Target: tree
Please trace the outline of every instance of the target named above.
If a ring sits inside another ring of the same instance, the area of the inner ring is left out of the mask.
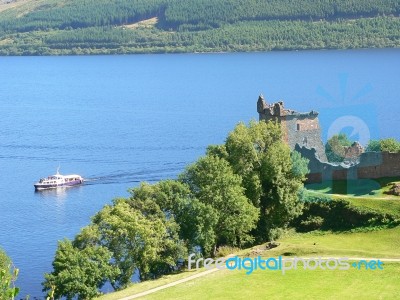
[[[366,148],[367,153],[368,152],[379,152],[384,151],[396,153],[396,152],[400,152],[400,142],[393,138],[386,138],[388,139],[376,140],[370,140]]]
[[[381,152],[381,144],[379,140],[370,140],[365,150],[367,152]]]
[[[244,194],[241,177],[234,173],[229,163],[225,160],[213,155],[206,155],[193,164],[186,168],[185,172],[179,176],[180,181],[188,185],[191,191],[196,198],[206,206],[210,214],[214,215],[216,219],[216,223],[214,227],[215,238],[213,245],[212,253],[205,253],[215,255],[216,248],[221,245],[228,245],[241,246],[253,240],[252,236],[248,233],[255,227],[257,221],[259,212]]]
[[[236,174],[242,176],[246,195],[256,207],[260,206],[260,199],[263,192],[260,176],[261,159],[268,149],[273,144],[281,141],[282,137],[280,126],[278,124],[271,122],[259,122],[251,121],[248,127],[243,123],[239,123],[232,132],[230,132],[225,143],[226,150],[228,154],[228,160]]]
[[[91,224],[83,228],[73,241],[65,240],[59,243],[53,263],[54,272],[45,275],[44,290],[53,292],[56,298],[60,297],[84,299],[90,299],[99,294],[99,290],[108,280],[115,290],[125,288],[137,270],[141,280],[157,277],[175,270],[179,261],[187,256],[187,250],[178,234],[179,226],[172,216],[167,216],[154,201],[148,199],[143,202],[135,198],[125,199],[115,199],[113,205],[107,205],[92,218]]]
[[[300,214],[303,207],[298,195],[302,187],[305,176],[308,172],[308,160],[301,158],[300,154],[296,152],[291,153],[287,145],[283,143],[281,129],[278,123],[261,121],[257,122],[253,121],[247,126],[240,122],[229,135],[225,143],[227,158],[235,173],[243,177],[243,185],[246,195],[256,207],[260,207],[260,217],[256,228],[252,233],[258,243],[275,238],[277,229],[288,225],[291,220]]]
[[[261,198],[261,206],[264,212],[259,234],[265,230],[268,239],[273,239],[277,237],[279,228],[285,228],[292,219],[300,215],[304,205],[299,197],[299,193],[303,187],[304,173],[301,172],[304,170],[304,161],[301,161],[301,166],[295,166],[291,159],[291,155],[290,150],[287,145],[280,142],[271,146],[262,161],[262,165],[260,175],[263,188],[263,194]],[[293,155],[297,160],[297,155]]]
[[[149,201],[154,201],[168,218],[174,218],[179,226],[179,237],[184,242],[186,247],[192,251],[198,246],[206,253],[211,253],[216,236],[214,230],[217,220],[216,213],[210,207],[196,199],[187,185],[176,180],[165,180],[153,185],[143,183],[138,187],[130,190],[131,194],[130,201],[131,205],[136,205],[139,203],[145,203]]]
[[[185,189],[180,190],[180,186],[174,185],[174,181],[169,181],[161,182],[154,185],[150,185],[146,183],[142,183],[139,187],[131,190],[131,198],[122,201],[127,203],[133,209],[138,211],[146,218],[155,222],[161,221],[163,226],[160,230],[161,235],[157,243],[157,255],[155,259],[149,262],[149,270],[146,274],[141,269],[141,279],[155,278],[173,271],[177,269],[179,261],[187,257],[187,248],[180,234],[180,225],[176,220],[176,216],[162,206],[168,207],[175,204],[179,205],[178,199],[185,196]],[[165,187],[164,191],[159,187]]]
[[[292,168],[293,175],[304,180],[306,179],[306,176],[310,171],[308,167],[309,160],[305,158],[302,157],[300,153],[296,151],[292,151],[290,155],[291,156]]]
[[[14,283],[17,279],[19,270],[14,267],[11,260],[0,247],[0,299],[13,299],[17,296],[19,292],[19,288],[15,287]]]
[[[83,248],[91,244],[97,244],[106,247],[112,254],[112,265],[121,271],[118,275],[109,279],[114,289],[121,289],[126,287],[131,281],[133,275],[138,269],[141,280],[158,277],[167,268],[171,271],[176,265],[178,260],[182,258],[186,253],[185,249],[179,238],[177,233],[178,227],[173,218],[168,219],[154,202],[148,201],[142,203],[132,201],[127,199],[116,199],[113,205],[107,205],[98,213],[92,218],[92,224],[86,228],[76,237],[75,242],[79,248]]]
[[[345,157],[345,153],[346,147],[352,146],[352,142],[348,139],[347,134],[341,133],[331,137],[327,142],[325,146],[325,151],[329,162],[343,162]]]
[[[389,139],[384,139],[380,141],[381,151],[386,151],[396,153],[396,152],[400,152],[400,142],[393,138],[387,138]]]
[[[65,297],[70,300],[76,297],[79,299],[89,299],[93,298],[99,294],[99,290],[109,278],[115,277],[119,272],[119,270],[110,265],[111,253],[105,247],[89,245],[81,250],[73,246],[72,242],[68,239],[59,242],[54,261],[53,262],[53,272],[49,274],[45,274],[45,281],[41,284],[44,286],[43,291],[51,291],[55,298]]]

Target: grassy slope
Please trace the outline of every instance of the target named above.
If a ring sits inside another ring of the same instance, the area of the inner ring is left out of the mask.
[[[400,253],[398,249],[400,248],[400,227],[368,232],[340,233],[317,233],[295,234],[284,237],[280,241],[280,246],[268,252],[274,255],[285,255],[310,256],[321,255],[325,256],[332,255],[346,255],[354,257],[379,257],[400,258]]]
[[[306,185],[307,189],[322,193],[329,194],[338,194],[350,196],[360,196],[374,198],[378,197],[381,198],[396,199],[400,199],[400,197],[396,197],[387,194],[390,188],[389,183],[400,182],[400,178],[396,177],[390,177],[386,178],[383,178],[371,180],[372,179],[349,180],[349,181],[342,180],[336,181],[327,181],[320,183],[314,184],[310,184]]]
[[[17,1],[8,3],[6,2],[0,1],[0,12],[2,12],[9,9],[13,9],[27,4],[35,4],[36,0],[21,0]]]
[[[20,17],[29,12],[31,12],[37,9],[42,5],[45,5],[49,4],[54,3],[55,0],[19,0],[19,1],[7,3],[5,2],[0,2],[0,13],[6,15],[10,14],[20,16]],[[57,2],[61,4],[64,0],[60,1]]]
[[[383,271],[352,270],[344,271],[325,271],[321,270],[309,271],[300,270],[283,275],[278,272],[256,271],[250,275],[245,275],[239,271],[221,271],[202,278],[163,290],[140,299],[269,299],[387,299],[400,299],[398,284],[398,279],[400,275],[400,264],[386,264]]]
[[[343,271],[305,271],[301,270],[288,273],[284,276],[276,272],[255,272],[249,276],[239,271],[221,271],[206,276],[156,293],[143,299],[244,299],[248,297],[259,297],[268,295],[272,297],[286,299],[291,296],[301,300],[307,297],[327,297],[327,299],[340,299],[354,288],[361,289],[357,299],[365,299],[366,295],[371,295],[370,299],[380,296],[384,299],[396,299],[398,288],[398,278],[400,274],[400,263],[385,263],[385,269],[381,273],[370,271],[355,270]],[[239,252],[241,256],[252,256],[275,257],[279,255],[306,257],[326,256],[339,257],[349,256],[357,257],[400,258],[400,238],[400,227],[370,232],[348,233],[335,234],[331,233],[319,233],[291,234],[279,240],[280,246],[271,250],[263,250],[263,245]],[[121,292],[105,295],[98,299],[105,300],[118,299],[122,297],[135,294],[194,274],[194,272],[185,272],[180,274],[162,277],[163,279],[136,284]],[[327,286],[322,290],[317,288],[322,286],[324,282],[335,282],[331,286]]]
[[[98,298],[102,300],[115,300],[135,294],[154,288],[176,281],[196,274],[200,273],[205,270],[203,269],[199,270],[195,270],[184,272],[177,274],[163,276],[156,280],[151,280],[143,282],[138,284],[134,284],[130,287],[126,289],[116,292],[107,294],[103,296]]]
[[[389,189],[389,184],[393,182],[398,182],[400,178],[384,178],[382,179],[372,180],[342,181],[338,181],[334,182],[330,181],[319,184],[310,184],[306,186],[309,192],[313,194],[330,195],[334,198],[339,199],[344,199],[350,201],[353,205],[370,208],[385,213],[400,216],[400,197],[386,194]]]

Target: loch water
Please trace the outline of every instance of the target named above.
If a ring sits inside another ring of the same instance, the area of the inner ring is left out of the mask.
[[[399,114],[400,110],[400,49],[381,49],[376,50],[316,51],[292,52],[108,56],[20,57],[0,57],[0,244],[21,271],[17,284],[21,289],[21,296],[42,297],[41,284],[44,273],[53,270],[51,266],[58,240],[74,237],[96,212],[115,198],[128,196],[128,189],[144,181],[152,183],[162,179],[175,178],[186,166],[204,154],[207,145],[222,143],[231,129],[240,121],[247,122],[258,117],[255,104],[261,92],[268,102],[283,100],[286,107],[300,111],[318,110],[324,138],[336,120],[342,120],[339,127],[358,139],[395,137],[400,138]],[[78,173],[87,179],[86,184],[72,188],[34,192],[33,184],[37,179],[55,173],[58,165],[62,174]],[[355,124],[345,122],[355,117],[365,123],[362,128],[351,128]]]

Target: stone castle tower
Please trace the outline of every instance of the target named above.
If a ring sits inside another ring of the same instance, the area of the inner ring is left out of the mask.
[[[264,95],[260,95],[257,102],[257,110],[259,114],[259,120],[269,121],[270,120],[277,121],[281,124],[284,140],[293,151],[297,144],[301,147],[305,147],[309,149],[315,149],[317,157],[323,162],[327,161],[325,152],[325,148],[321,139],[321,130],[318,118],[318,112],[314,111],[307,113],[300,113],[293,110],[285,109],[282,101],[268,105],[263,96]]]

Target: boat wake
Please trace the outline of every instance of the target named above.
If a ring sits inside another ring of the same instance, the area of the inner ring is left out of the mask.
[[[146,182],[153,183],[165,179],[174,179],[183,170],[184,164],[181,166],[177,166],[171,167],[155,170],[143,170],[134,172],[120,171],[122,170],[107,174],[96,174],[84,177],[84,184],[87,185],[109,184],[130,183],[137,183],[145,181]]]

